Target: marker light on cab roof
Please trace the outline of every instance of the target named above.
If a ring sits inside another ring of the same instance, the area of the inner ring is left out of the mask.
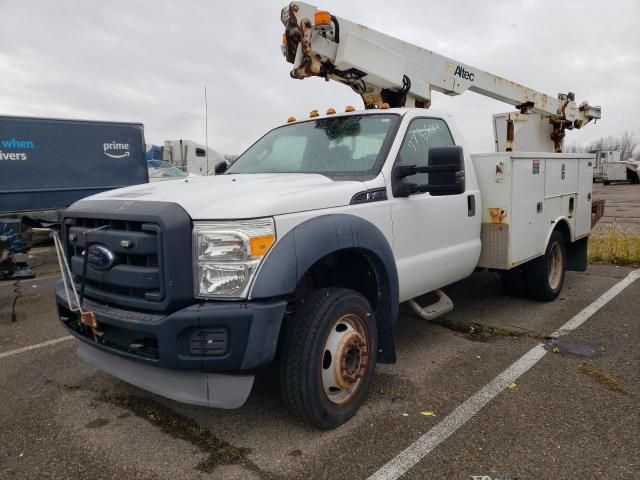
[[[327,11],[316,11],[316,12],[314,16],[314,24],[315,26],[324,25],[329,25],[331,22],[331,14]]]

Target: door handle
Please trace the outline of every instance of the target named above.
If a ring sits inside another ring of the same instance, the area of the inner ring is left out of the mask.
[[[471,194],[473,195],[468,195],[467,200],[468,212],[468,216],[471,217],[475,216],[476,210],[476,208],[475,195]]]

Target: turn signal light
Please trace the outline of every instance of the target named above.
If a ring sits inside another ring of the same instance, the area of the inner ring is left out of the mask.
[[[251,237],[249,241],[250,245],[250,255],[253,257],[261,257],[265,255],[275,241],[275,235],[264,235],[262,236]]]
[[[355,111],[355,108],[353,106],[347,105],[345,108],[345,112],[351,112]]]
[[[329,25],[331,22],[331,15],[329,12],[325,11],[316,11],[314,18],[314,23],[316,26],[321,25]]]
[[[287,42],[286,36],[286,32],[282,34],[282,46],[286,46]]]
[[[310,118],[318,117],[319,115],[318,111],[317,110],[313,110],[312,112],[311,110],[309,117],[310,115]]]

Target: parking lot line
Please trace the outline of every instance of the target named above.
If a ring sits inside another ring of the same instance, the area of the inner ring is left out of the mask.
[[[399,478],[412,468],[433,450],[474,416],[491,400],[539,361],[547,352],[543,344],[539,343],[485,386],[459,406],[439,423],[373,474],[367,480],[393,480]],[[613,286],[597,299],[573,317],[550,336],[557,337],[565,334],[581,325],[622,291],[640,277],[640,269],[631,272],[622,280]]]
[[[37,344],[28,346],[13,350],[8,351],[0,354],[0,359],[16,355],[30,351],[53,345],[75,338],[72,336],[66,336],[62,337]]]

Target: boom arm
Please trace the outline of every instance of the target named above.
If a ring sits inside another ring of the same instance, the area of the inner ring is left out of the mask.
[[[332,15],[304,2],[293,2],[282,10],[281,19],[285,27],[282,49],[287,61],[293,64],[292,77],[299,79],[316,76],[348,85],[362,97],[366,108],[380,108],[385,103],[392,107],[430,107],[432,90],[453,96],[458,95],[468,90],[513,105],[523,113],[538,113],[549,118],[553,126],[551,137],[559,151],[565,129],[580,128],[590,121],[601,118],[601,107],[594,107],[585,102],[578,106],[572,93],[560,94],[555,98],[513,82],[352,22]]]

